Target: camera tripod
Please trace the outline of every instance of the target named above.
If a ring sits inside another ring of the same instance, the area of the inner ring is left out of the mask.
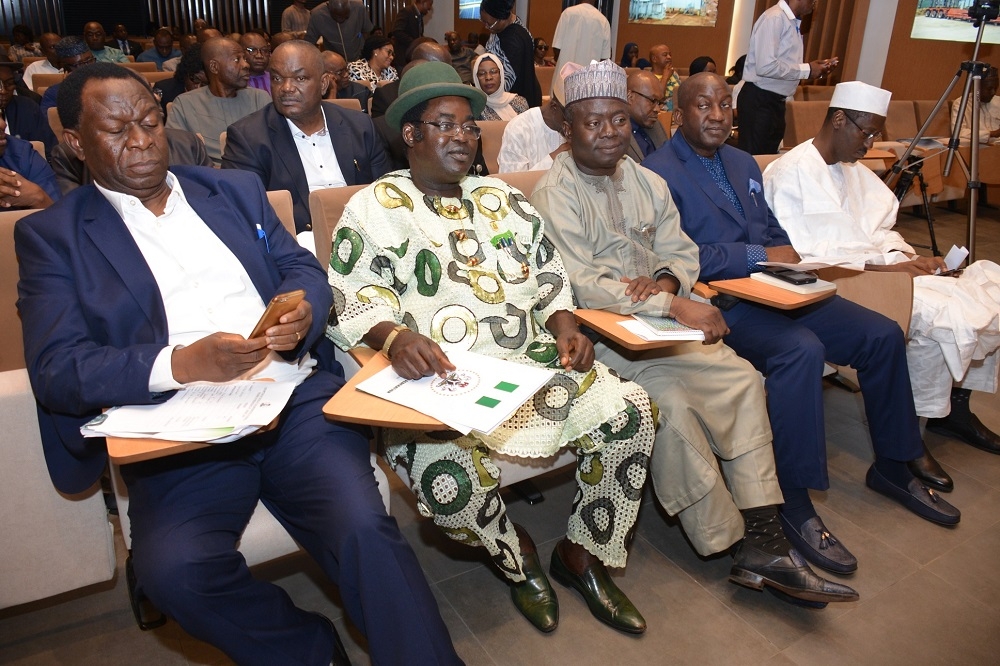
[[[888,185],[906,170],[912,170],[911,154],[931,125],[964,73],[966,78],[958,112],[948,145],[946,162],[943,175],[948,177],[959,146],[959,138],[967,106],[971,103],[971,125],[970,160],[967,166],[958,152],[959,162],[966,177],[969,194],[968,230],[967,246],[970,264],[975,260],[976,225],[978,213],[978,200],[981,183],[979,179],[979,131],[981,107],[980,98],[981,81],[989,71],[989,64],[977,60],[986,23],[998,17],[998,3],[977,0],[969,9],[969,15],[975,20],[974,25],[978,29],[972,59],[963,62],[912,141],[884,178]],[[932,252],[938,256],[925,184],[920,173],[923,200],[929,223],[931,238]],[[900,194],[897,188],[897,195],[901,200],[908,187]]]

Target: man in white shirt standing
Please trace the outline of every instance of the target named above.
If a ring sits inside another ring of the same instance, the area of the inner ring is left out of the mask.
[[[804,50],[800,27],[802,18],[812,12],[818,0],[781,0],[763,13],[753,27],[744,70],[744,84],[741,93],[739,148],[752,154],[777,154],[785,129],[785,99],[793,95],[800,79],[822,78],[838,64],[838,58],[832,58],[803,63]]]
[[[557,58],[556,69],[557,73],[569,61],[585,66],[594,60],[600,61],[611,57],[611,33],[609,21],[596,6],[598,0],[578,0],[577,4],[566,8],[561,14],[554,33],[552,47]]]

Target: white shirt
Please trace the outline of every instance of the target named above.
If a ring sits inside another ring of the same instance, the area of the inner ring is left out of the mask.
[[[23,78],[25,85],[29,88],[33,90],[32,79],[35,74],[53,74],[62,73],[62,69],[56,68],[46,59],[33,62],[24,69]]]
[[[156,218],[135,196],[111,191],[97,185],[98,189],[120,215],[148,265],[160,291],[168,324],[168,346],[161,351],[154,362],[148,383],[151,393],[183,388],[172,376],[171,357],[175,348],[192,343],[217,331],[248,336],[265,309],[265,305],[242,264],[225,244],[202,220],[187,201],[177,178],[168,171],[167,182],[171,189],[163,214]],[[306,353],[299,364],[288,363],[273,351],[257,366],[239,379],[263,378],[301,383],[311,372],[315,362]]]
[[[560,72],[563,65],[570,61],[586,66],[593,60],[603,60],[611,57],[611,33],[609,21],[597,8],[584,2],[567,8],[561,14],[553,37],[552,48],[560,50],[555,72]]]
[[[322,189],[346,186],[346,182],[332,143],[324,114],[324,128],[311,135],[307,135],[290,120],[286,118],[287,123],[300,158],[307,179],[308,187],[310,192]]]
[[[803,63],[804,49],[800,28],[801,24],[784,0],[780,0],[777,4],[765,11],[753,27],[744,70],[744,80],[753,83],[762,89],[787,97],[793,95],[800,79],[807,79],[810,74],[810,65]]]
[[[566,142],[563,136],[546,125],[542,116],[540,107],[534,107],[510,120],[505,128],[498,160],[500,173],[546,170],[552,166],[553,161],[549,154]]]

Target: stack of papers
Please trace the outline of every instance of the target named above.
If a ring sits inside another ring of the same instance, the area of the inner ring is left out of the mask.
[[[415,410],[440,421],[452,429],[467,435],[472,430],[489,435],[550,380],[555,372],[469,352],[453,351],[448,353],[449,360],[457,368],[444,378],[434,376],[411,380],[400,377],[390,366],[357,385],[357,389]]]
[[[194,383],[180,390],[166,402],[154,405],[135,405],[116,407],[93,419],[80,429],[84,437],[103,437],[107,436],[218,443],[233,441],[257,431],[275,419],[287,403],[295,387],[292,382],[235,381],[226,383]]]
[[[646,341],[668,340],[698,340],[703,341],[705,337],[703,331],[688,327],[669,317],[659,317],[642,314],[632,314],[633,319],[620,321],[619,325],[635,335]]]

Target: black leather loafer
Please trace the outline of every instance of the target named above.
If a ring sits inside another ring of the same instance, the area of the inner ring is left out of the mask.
[[[959,523],[961,515],[959,510],[945,500],[934,490],[929,488],[919,480],[915,478],[911,479],[906,488],[895,485],[884,476],[872,465],[866,476],[866,486],[898,502],[908,509],[926,520],[942,525],[951,526]]]
[[[848,586],[829,581],[815,574],[795,548],[790,549],[786,556],[767,553],[744,542],[736,554],[729,578],[731,582],[754,589],[760,590],[767,586],[799,600],[822,603],[856,601],[859,597],[858,593]]]
[[[553,551],[550,567],[550,573],[555,580],[564,586],[578,591],[583,597],[593,615],[598,619],[616,629],[630,634],[643,634],[647,626],[645,620],[629,599],[614,583],[603,564],[599,563],[592,564],[581,574],[576,574],[570,571],[561,558],[558,546]]]
[[[552,632],[558,626],[558,603],[556,594],[546,577],[536,552],[522,555],[523,571],[527,579],[519,583],[510,583],[510,594],[515,607],[539,630],[546,633]]]
[[[779,516],[785,535],[794,548],[808,561],[821,568],[831,572],[844,575],[852,573],[858,569],[857,558],[828,530],[819,516],[814,516],[797,528],[790,523],[784,515],[779,512]]]
[[[954,484],[952,479],[931,454],[925,444],[923,455],[919,458],[907,462],[907,466],[913,475],[930,487],[943,492],[950,492],[954,489]]]
[[[1000,437],[984,425],[975,414],[968,413],[968,419],[960,420],[952,417],[938,418],[931,418],[927,420],[926,429],[937,434],[955,438],[965,442],[975,447],[994,454],[1000,454]]]
[[[828,602],[816,602],[799,599],[786,594],[773,587],[765,586],[765,590],[782,601],[791,605],[816,610],[822,610],[828,606]]]

